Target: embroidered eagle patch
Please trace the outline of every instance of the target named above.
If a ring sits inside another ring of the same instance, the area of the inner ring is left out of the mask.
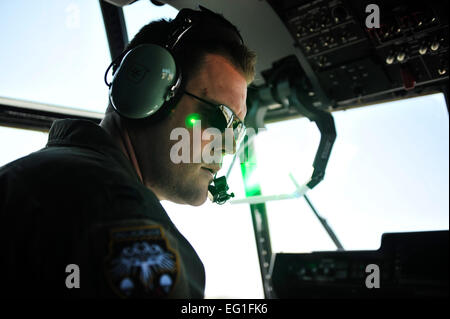
[[[105,271],[107,280],[115,293],[124,298],[159,298],[167,296],[171,291],[174,285],[178,271],[177,254],[171,250],[160,226],[135,226],[137,227],[119,228],[110,230],[109,253],[105,261]]]

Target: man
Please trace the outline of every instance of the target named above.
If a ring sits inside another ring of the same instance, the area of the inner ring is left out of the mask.
[[[131,119],[123,114],[112,98],[100,126],[88,121],[64,120],[55,122],[50,130],[48,143],[45,148],[6,165],[0,169],[0,215],[2,219],[0,273],[6,274],[2,280],[2,291],[14,296],[45,297],[76,297],[203,298],[205,279],[203,264],[187,240],[181,235],[160,204],[159,200],[169,200],[178,203],[198,206],[205,202],[213,176],[220,168],[220,162],[195,161],[194,129],[185,124],[191,114],[198,114],[200,122],[212,127],[222,120],[226,110],[239,124],[246,116],[246,87],[253,80],[255,56],[242,42],[237,29],[221,16],[206,10],[198,11],[183,9],[171,23],[163,20],[151,23],[143,28],[130,43],[112,70],[119,73],[127,53],[143,44],[156,44],[162,47],[173,34],[174,25],[195,16],[196,22],[178,41],[171,51],[182,74],[181,84],[174,97],[151,116],[140,119]],[[191,150],[188,162],[176,163],[171,156],[171,150],[178,141],[171,138],[171,133],[179,127],[188,130]],[[210,140],[202,139],[200,144],[202,150],[208,147]],[[223,145],[220,150],[212,149],[207,151],[226,153],[228,149]]]

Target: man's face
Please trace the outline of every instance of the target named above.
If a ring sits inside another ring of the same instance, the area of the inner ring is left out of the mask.
[[[193,129],[186,126],[186,120],[192,113],[201,114],[202,123],[201,132],[208,128],[207,114],[206,110],[208,106],[189,95],[183,94],[174,112],[158,126],[157,131],[153,130],[152,136],[144,136],[146,132],[140,132],[136,152],[146,186],[154,192],[160,200],[166,199],[177,203],[188,204],[196,206],[203,204],[207,198],[208,186],[213,178],[213,174],[220,169],[222,163],[208,163],[197,156],[200,152],[193,150],[194,144]],[[226,104],[242,121],[246,114],[246,102],[247,84],[243,75],[224,57],[212,54],[207,54],[199,72],[186,84],[186,91],[215,104]],[[180,140],[170,140],[170,133],[177,128],[187,129],[189,133],[190,157],[189,163],[174,163],[171,159],[170,154],[172,147]],[[201,151],[211,146],[211,139],[201,139]],[[221,150],[214,149],[214,152],[222,153],[225,149],[224,141]]]

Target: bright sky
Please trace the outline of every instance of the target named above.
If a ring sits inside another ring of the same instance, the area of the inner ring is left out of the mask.
[[[346,249],[378,249],[382,234],[388,232],[449,229],[449,128],[448,113],[442,93],[434,95],[334,113],[337,137],[324,181],[308,194],[320,214],[325,217]],[[98,1],[65,0],[21,1],[0,2],[0,31],[2,42],[0,53],[0,97],[8,97],[103,112],[107,102],[107,89],[103,81],[104,72],[110,61],[109,53]],[[197,251],[205,265],[207,278],[206,297],[262,298],[263,294],[249,207],[245,205],[216,205],[208,202],[199,208],[162,202],[173,221]],[[304,118],[267,125],[267,131],[256,138],[258,168],[255,177],[260,182],[264,195],[294,192],[294,187],[287,176],[291,171],[299,182],[305,182],[312,172],[312,164],[319,139],[319,134],[314,124]],[[273,252],[299,252],[336,249],[303,199],[267,203]],[[47,133],[0,127],[0,166],[45,146]],[[130,39],[145,24],[151,20],[163,16],[173,17],[177,11],[168,7],[153,7],[149,1],[140,1],[124,9]],[[245,196],[239,165],[235,165],[229,180],[230,187],[239,199]],[[228,169],[224,164],[223,174]]]

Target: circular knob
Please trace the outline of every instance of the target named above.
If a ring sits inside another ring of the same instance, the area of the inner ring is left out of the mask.
[[[327,60],[324,56],[321,56],[318,61],[317,63],[319,67],[322,67],[326,64]]]
[[[445,68],[439,68],[438,70],[438,74],[441,75],[445,75],[447,71]]]
[[[437,41],[433,41],[431,44],[430,49],[433,51],[435,51],[439,49],[439,42]]]
[[[403,52],[399,52],[397,55],[397,61],[400,62],[404,61],[406,56],[407,55]]]
[[[386,59],[386,64],[391,64],[393,63],[395,58],[394,57],[393,55],[389,55]]]
[[[426,54],[427,50],[428,49],[426,45],[421,45],[423,46],[420,46],[419,50],[419,54],[423,55]]]

